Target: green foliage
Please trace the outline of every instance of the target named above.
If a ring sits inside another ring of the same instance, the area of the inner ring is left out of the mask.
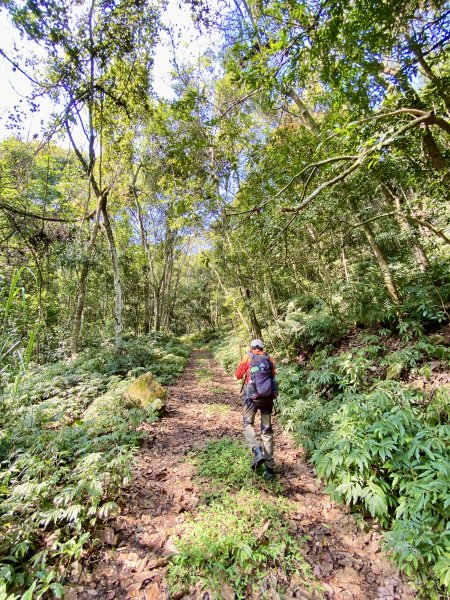
[[[301,540],[289,536],[286,514],[289,506],[283,501],[263,499],[258,491],[247,490],[233,494],[227,493],[207,506],[201,507],[196,517],[186,522],[183,528],[181,540],[177,544],[179,554],[173,558],[168,573],[168,579],[173,591],[200,582],[202,587],[212,591],[214,599],[222,598],[221,588],[225,583],[233,588],[239,599],[247,597],[248,588],[256,590],[265,578],[270,578],[270,574],[278,569],[282,570],[287,576],[294,574],[301,576],[305,583],[311,582],[310,569],[303,557]],[[267,524],[269,525],[263,534],[258,534]]]
[[[287,337],[296,347],[305,348],[312,348],[325,345],[338,339],[345,333],[348,328],[348,323],[346,323],[338,312],[331,310],[326,304],[318,304],[306,310],[304,305],[305,299],[301,297],[297,300],[291,300],[287,306],[285,320],[281,328],[285,338]]]
[[[13,375],[16,389],[19,384],[22,376],[27,370],[32,357],[38,326],[25,334],[28,304],[21,278],[24,269],[16,269],[12,275],[7,293],[4,298],[0,294],[0,390],[9,376]],[[3,279],[0,275],[0,284]]]
[[[59,594],[60,586],[72,561],[81,559],[95,543],[92,533],[94,529],[118,511],[116,500],[122,486],[129,483],[131,475],[131,462],[143,435],[137,428],[144,421],[154,420],[157,416],[143,409],[127,409],[121,394],[136,374],[152,369],[161,382],[172,382],[180,374],[187,359],[187,348],[177,340],[162,336],[145,336],[124,343],[126,355],[116,356],[110,348],[87,351],[74,360],[67,360],[37,368],[24,375],[16,393],[13,381],[2,396],[0,450],[1,467],[0,476],[0,563],[1,575],[10,591],[30,589],[39,597],[45,593]],[[91,414],[88,407],[102,393],[105,409]]]
[[[194,454],[197,475],[205,489],[203,496],[204,502],[195,516],[185,522],[177,546],[178,554],[172,558],[168,573],[168,579],[173,592],[199,582],[203,589],[208,589],[214,598],[221,598],[221,589],[224,584],[231,586],[240,599],[246,598],[250,590],[256,591],[266,578],[268,582],[272,574],[283,572],[284,582],[294,573],[301,576],[306,585],[313,585],[313,580],[309,566],[303,557],[302,551],[303,539],[289,535],[287,518],[291,509],[289,503],[280,495],[281,489],[277,482],[264,483],[260,477],[249,469],[249,453],[242,442],[226,438],[210,442]],[[264,493],[258,489],[257,478],[261,483]]]
[[[208,344],[217,341],[221,334],[221,332],[217,330],[207,329],[203,329],[191,333],[180,336],[180,340],[185,344],[192,345],[196,347],[203,348]]]
[[[235,489],[251,483],[253,479],[252,472],[249,468],[249,460],[248,450],[241,441],[235,441],[228,438],[224,438],[219,440],[210,442],[203,448],[197,451],[195,458],[197,473],[200,477],[208,479],[213,489],[231,488]]]
[[[151,53],[158,36],[158,7],[151,3],[116,1],[88,5],[82,0],[76,12],[69,0],[42,3],[7,0],[4,6],[22,35],[39,46],[45,68],[36,68],[37,92],[61,103],[66,127],[86,131],[90,153],[71,153],[48,144],[10,139],[0,145],[1,304],[0,321],[0,385],[7,386],[1,405],[0,458],[6,461],[45,459],[38,436],[58,453],[60,436],[65,430],[84,433],[84,413],[94,397],[105,394],[111,408],[96,424],[103,437],[118,435],[131,453],[134,422],[152,415],[124,413],[120,400],[121,380],[149,370],[164,384],[172,383],[186,363],[187,347],[160,335],[124,341],[122,354],[113,354],[107,340],[113,328],[112,279],[105,236],[99,235],[90,258],[87,253],[98,195],[105,185],[118,254],[126,325],[136,334],[153,329],[191,334],[190,343],[208,342],[228,372],[232,372],[247,350],[249,338],[261,336],[278,358],[312,356],[306,368],[281,367],[279,409],[286,424],[305,445],[333,493],[392,527],[394,553],[405,568],[430,573],[446,587],[448,558],[445,468],[449,403],[446,389],[429,395],[414,388],[414,381],[430,379],[436,360],[444,369],[450,357],[447,345],[424,335],[450,320],[448,164],[449,64],[447,47],[450,18],[445,3],[373,2],[255,2],[228,10],[224,77],[208,55],[195,66],[179,67],[173,101],[150,98]],[[63,357],[71,329],[81,267],[90,265],[81,336],[87,350],[77,359],[40,367],[23,376],[31,358],[41,364],[51,356]],[[30,593],[56,592],[52,570],[37,569]],[[388,332],[344,340],[341,352],[332,346],[360,326],[390,328]],[[63,541],[66,554],[81,552],[80,537]],[[9,499],[9,481],[22,485],[13,471],[5,480],[4,502]],[[65,485],[59,453],[54,487]],[[31,264],[35,275],[23,269],[20,286],[13,270]],[[17,56],[18,71],[38,60]],[[49,130],[58,132],[65,125],[55,116]],[[206,383],[212,376],[205,367],[198,375]],[[33,551],[22,545],[23,563]],[[199,9],[196,16],[207,21],[207,11]],[[411,85],[421,70],[421,85]],[[47,510],[48,497],[36,512]]]
[[[247,351],[247,347],[244,344],[241,339],[233,335],[223,336],[218,342],[213,343],[211,347],[215,358],[223,367],[228,373],[234,373],[235,369],[242,359],[242,355]]]
[[[72,410],[76,410],[77,402],[89,401],[95,396],[105,391],[109,384],[124,377],[137,376],[149,370],[162,385],[172,384],[182,372],[189,353],[188,347],[175,339],[159,334],[155,334],[123,341],[123,351],[118,355],[110,344],[106,344],[100,348],[94,348],[81,353],[77,358],[64,360],[31,369],[21,381],[18,398],[22,405],[34,404],[44,400],[49,402],[48,406],[54,404],[55,408],[62,405],[66,407],[73,400]]]
[[[444,566],[448,562],[450,507],[450,454],[449,395],[447,387],[439,388],[430,397],[409,383],[416,377],[430,377],[432,373],[427,359],[439,355],[441,367],[449,368],[448,347],[423,335],[414,341],[410,335],[411,327],[403,327],[402,338],[392,338],[387,345],[384,335],[364,333],[353,338],[351,347],[337,352],[332,347],[314,352],[307,366],[300,369],[293,366],[280,368],[279,380],[281,393],[277,401],[277,409],[283,422],[306,448],[319,476],[327,482],[329,491],[333,497],[356,507],[388,528],[387,543],[399,565],[410,575],[421,579],[429,597],[439,598],[439,585],[449,588]]]

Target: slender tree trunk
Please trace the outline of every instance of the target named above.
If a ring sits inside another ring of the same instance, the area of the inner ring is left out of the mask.
[[[392,200],[397,212],[397,217],[400,227],[411,244],[417,265],[422,272],[426,272],[430,267],[429,261],[424,249],[419,240],[419,230],[408,220],[404,210],[399,196],[385,184],[382,184],[382,189],[387,199]]]
[[[115,299],[114,308],[114,313],[115,345],[116,351],[120,351],[122,346],[123,334],[123,315],[122,290],[117,252],[113,233],[107,210],[107,194],[102,194],[102,200],[101,207],[105,229],[107,234],[113,271],[114,285],[114,295]]]
[[[377,242],[374,234],[369,224],[367,223],[361,223],[361,226],[365,234],[371,249],[377,261],[383,276],[386,288],[392,301],[395,306],[399,306],[401,302],[399,293],[393,277],[392,272],[386,259],[380,247]],[[356,214],[358,213],[358,208],[355,201],[351,200],[350,203]]]
[[[164,327],[167,323],[167,317],[169,302],[169,295],[172,278],[173,266],[173,246],[170,232],[168,231],[166,238],[166,250],[164,258],[165,262],[164,276],[162,281],[161,294],[160,323]]]
[[[100,225],[101,203],[101,196],[99,200],[94,224],[86,251],[85,258],[82,265],[78,287],[78,292],[76,302],[76,307],[73,321],[71,339],[71,354],[73,358],[78,354],[79,348],[79,341],[81,330],[87,287],[88,277],[93,253]]]
[[[143,270],[144,276],[144,284],[143,288],[144,298],[144,307],[143,324],[144,332],[145,334],[149,333],[150,329],[150,316],[149,293],[149,285],[147,269],[147,265],[145,265]]]
[[[145,333],[149,333],[151,325],[150,322],[150,313],[151,315],[149,298],[150,292],[150,274],[152,271],[152,262],[149,249],[148,244],[141,207],[136,189],[136,184],[141,166],[139,165],[133,176],[131,190],[135,201],[140,232],[141,244],[144,255],[148,264],[143,268],[144,284],[143,288],[144,294],[144,316],[143,320]]]
[[[90,75],[87,107],[88,113],[88,130],[87,134],[89,150],[88,162],[75,142],[68,120],[65,123],[66,131],[79,162],[88,178],[89,184],[93,191],[98,202],[95,221],[80,274],[76,306],[72,329],[71,342],[71,352],[72,358],[78,354],[81,328],[87,289],[87,285],[91,262],[100,225],[101,206],[104,196],[106,200],[108,190],[101,191],[101,185],[98,184],[94,175],[94,168],[96,160],[95,149],[94,106],[95,87],[94,89],[95,69],[93,26],[94,18],[95,0],[92,0],[89,12],[89,61]],[[76,106],[75,100],[70,93],[72,104]]]
[[[343,242],[342,244],[341,249],[341,257],[344,273],[346,284],[350,284],[350,279],[348,271],[348,262],[345,250],[345,246]]]
[[[350,278],[348,268],[348,260],[344,241],[344,237],[342,234],[341,239],[341,260],[344,273],[344,276],[346,284],[350,284]]]
[[[153,297],[154,299],[154,331],[159,332],[161,328],[161,290],[155,288]]]
[[[239,316],[244,327],[247,331],[249,335],[251,335],[251,331],[249,327],[246,319],[245,319],[243,314],[239,307],[239,306],[234,297],[235,296],[229,293],[220,276],[219,271],[215,267],[211,261],[209,265],[213,271],[216,276],[218,283],[223,290],[225,295],[231,295],[232,301],[237,313]]]
[[[303,123],[316,137],[320,135],[320,130],[319,126],[315,120],[312,116],[309,110],[295,90],[291,89],[287,92],[288,95],[295,103],[300,112],[300,117]]]
[[[248,313],[251,325],[252,335],[254,335],[258,338],[261,338],[261,328],[252,304],[251,295],[250,290],[246,284],[239,270],[239,268],[237,265],[236,276],[236,282],[238,283],[242,299],[246,308],[246,312]],[[224,227],[224,234],[231,251],[233,251],[233,245],[230,239],[229,233],[226,227]]]
[[[215,300],[215,326],[217,329],[220,325],[219,320],[219,288],[217,285],[216,289]]]
[[[279,314],[275,296],[274,293],[272,281],[270,277],[266,273],[264,276],[264,281],[269,301],[270,308],[275,321],[278,321],[279,317]]]
[[[261,328],[252,304],[251,294],[250,290],[247,286],[243,286],[239,289],[241,289],[241,293],[248,312],[251,324],[252,329],[252,333],[257,338],[261,339],[262,335]]]
[[[169,307],[167,311],[167,319],[166,326],[169,327],[172,321],[175,311],[180,280],[183,268],[180,268],[176,274],[175,278],[175,282],[172,290],[169,296]]]
[[[442,179],[448,184],[450,184],[450,171],[447,162],[429,128],[427,127],[424,135],[422,139],[424,150],[427,154],[433,167],[438,173],[442,175]]]

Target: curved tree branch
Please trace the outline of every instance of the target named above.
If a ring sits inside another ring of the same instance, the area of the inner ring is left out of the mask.
[[[76,223],[81,219],[66,219],[57,217],[45,216],[41,215],[31,212],[16,208],[4,202],[0,202],[0,209],[10,213],[43,221],[55,222],[68,223]]]

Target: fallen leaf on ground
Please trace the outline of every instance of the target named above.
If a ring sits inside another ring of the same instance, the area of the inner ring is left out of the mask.
[[[116,546],[119,542],[119,536],[112,527],[104,527],[106,528],[97,530],[96,534],[96,538],[103,544],[107,544],[112,546]]]
[[[150,586],[146,588],[145,592],[145,596],[146,600],[160,600],[161,596],[160,595],[160,590],[158,584],[155,582]]]
[[[266,520],[265,520],[262,526],[255,532],[255,536],[258,541],[262,541],[262,540],[265,536],[266,531],[269,529],[270,525],[270,520],[268,519]]]

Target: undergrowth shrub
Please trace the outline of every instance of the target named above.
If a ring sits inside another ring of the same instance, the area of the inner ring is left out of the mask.
[[[231,336],[212,344],[212,349],[214,356],[227,372],[233,373],[239,363],[247,350],[247,349],[242,340],[233,336]]]
[[[430,394],[414,382],[430,379],[434,370],[449,370],[450,352],[444,338],[425,336],[415,322],[402,326],[399,337],[392,338],[391,331],[365,332],[353,339],[351,346],[338,351],[332,346],[316,350],[307,365],[301,368],[295,366],[281,367],[279,375],[280,393],[276,405],[283,423],[305,447],[319,475],[328,485],[328,490],[334,498],[343,501],[382,523],[389,530],[386,536],[387,544],[398,563],[408,574],[419,578],[426,598],[440,598],[450,586],[448,571],[450,564],[450,393],[447,387],[438,388]]]
[[[183,343],[201,348],[208,344],[216,342],[223,334],[223,330],[219,329],[205,329],[181,336],[180,339]]]
[[[343,317],[338,311],[334,311],[328,306],[324,304],[317,304],[309,310],[305,310],[303,304],[298,305],[293,301],[287,305],[285,320],[281,326],[283,333],[283,337],[289,339],[290,343],[294,343],[296,347],[309,348],[313,348],[319,345],[324,345],[340,338],[348,328],[348,324]]]
[[[25,590],[24,598],[49,594],[62,596],[62,585],[73,560],[79,560],[94,543],[93,530],[118,510],[116,500],[121,487],[130,483],[132,458],[141,441],[142,433],[136,429],[142,422],[155,420],[156,416],[150,409],[126,408],[121,393],[137,374],[151,370],[161,383],[173,382],[182,371],[188,355],[188,348],[177,340],[159,336],[144,336],[138,339],[124,342],[123,354],[116,356],[110,347],[82,353],[78,358],[38,367],[24,375],[18,388],[13,380],[1,396],[0,471],[0,578],[14,599]],[[91,403],[100,396],[102,401],[90,412]]]

